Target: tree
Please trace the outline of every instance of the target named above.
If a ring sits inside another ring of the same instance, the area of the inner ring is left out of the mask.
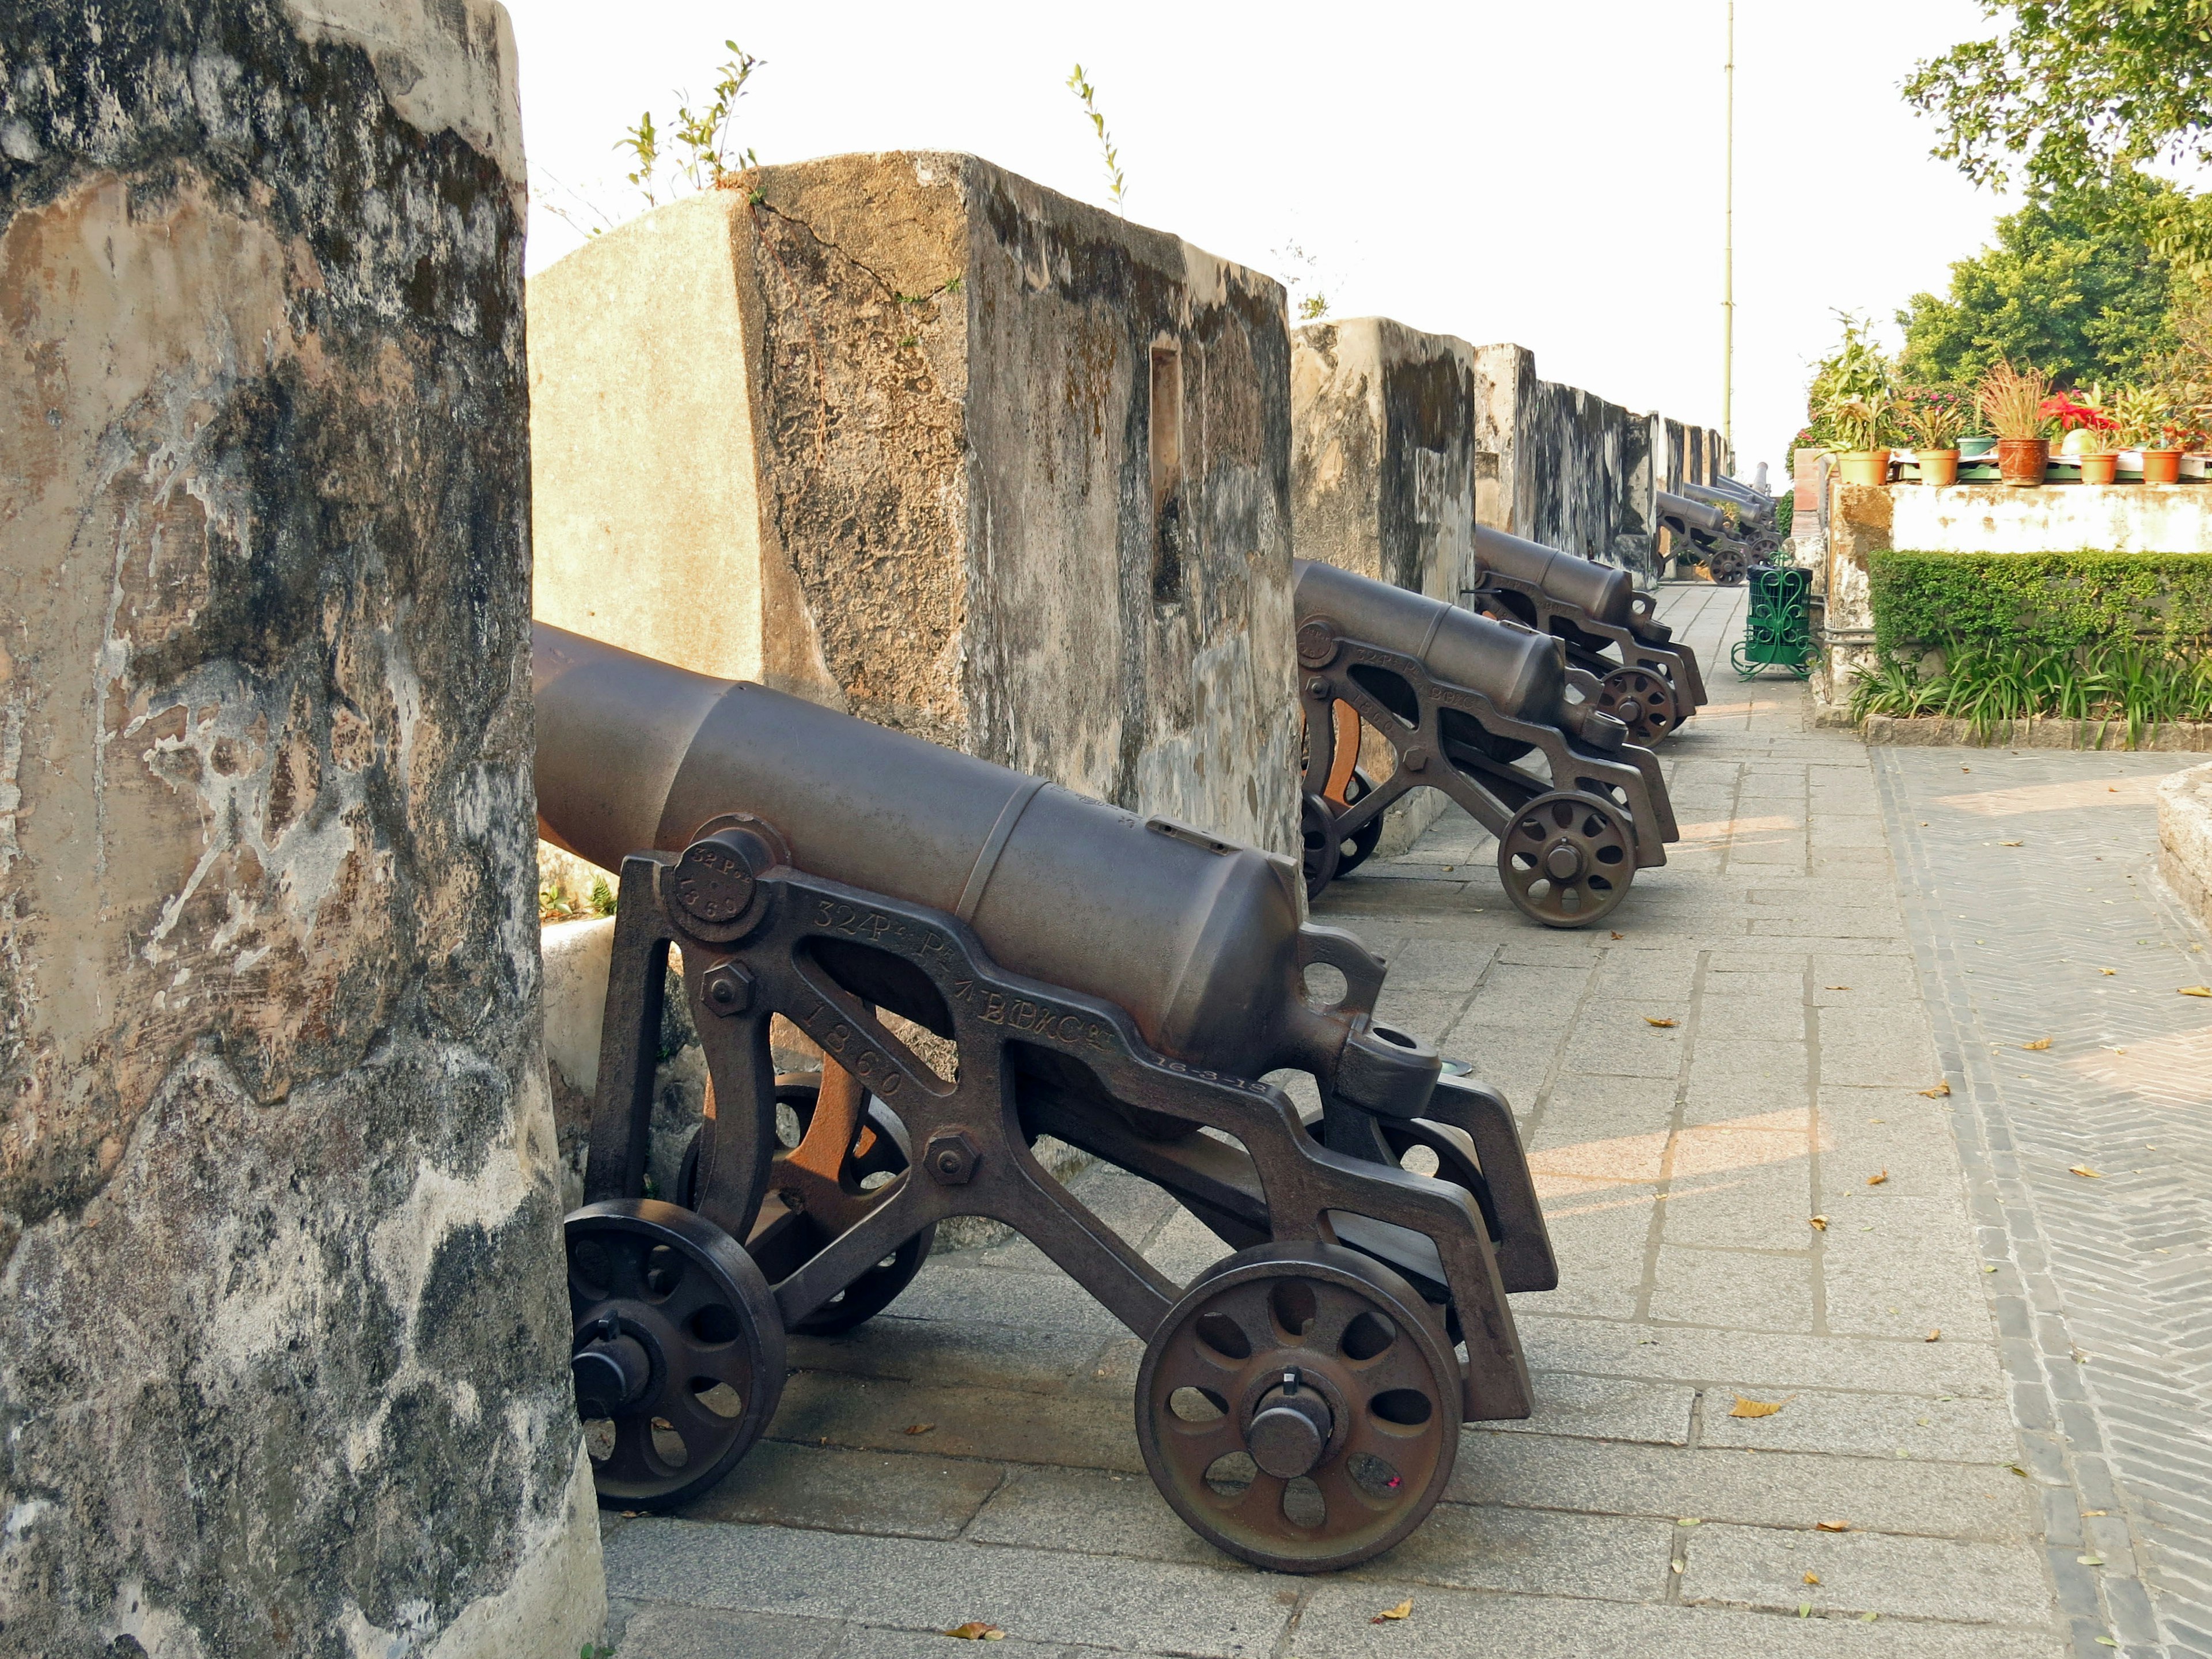
[[[1900,368],[1906,380],[1927,385],[1964,385],[1999,358],[2034,365],[2065,387],[2134,380],[2178,344],[2170,315],[2173,286],[2166,264],[2153,250],[2154,228],[2169,216],[2181,191],[2132,173],[2124,173],[2112,185],[2036,192],[2027,207],[1998,221],[1996,245],[1952,265],[1948,297],[1918,293],[1897,317],[1906,335]]]
[[[2212,165],[2212,0],[1979,0],[1986,17],[2008,15],[2010,27],[1994,39],[1968,42],[1919,65],[1904,88],[1908,102],[1939,123],[1942,135],[1933,154],[1954,161],[1976,183],[2001,186],[2020,180],[2033,189],[2062,191],[2119,178],[2154,160]],[[2201,274],[2212,270],[2212,220],[2203,200],[2176,192],[2160,201],[2148,240],[2163,257]]]

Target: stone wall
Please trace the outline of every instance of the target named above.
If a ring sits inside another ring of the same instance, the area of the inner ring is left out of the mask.
[[[594,240],[531,282],[538,615],[701,671],[757,679],[1131,807],[1288,854],[1296,846],[1295,705],[1289,586],[1289,345],[1279,286],[1174,238],[1055,195],[969,155],[905,153],[838,157],[746,174],[744,189],[693,197]]]
[[[1475,348],[1477,519],[1486,526],[1625,568],[1653,580],[1664,571],[1665,532],[1656,529],[1655,492],[1688,482],[1705,483],[1730,465],[1720,434],[1656,415],[1632,411],[1581,389],[1543,380],[1537,375],[1534,353],[1518,345],[1498,344]]]
[[[1868,559],[1871,553],[1893,548],[1892,528],[1894,488],[1844,483],[1839,469],[1832,471],[1824,532],[1814,544],[1813,592],[1817,602],[1814,662],[1810,678],[1818,719],[1840,720],[1858,671],[1874,656],[1874,635]]]
[[[1923,551],[1996,553],[2065,552],[2087,549],[2113,551],[2212,552],[2212,486],[2199,484],[2045,485],[2023,488],[1996,483],[1969,483],[1942,488],[1902,483],[1886,487],[1892,501],[1892,546]]]
[[[1455,337],[1421,333],[1389,319],[1310,324],[1292,332],[1291,398],[1293,545],[1297,554],[1456,604],[1474,580],[1474,349]],[[1444,798],[1435,790],[1419,790],[1389,808],[1377,853],[1386,857],[1405,850],[1441,811]],[[1360,768],[1377,783],[1395,772],[1395,751],[1371,730],[1364,735]]]
[[[603,1624],[595,1510],[571,1398],[553,1129],[542,1059],[533,886],[522,248],[525,187],[510,32],[489,0],[413,8],[372,0],[94,0],[9,7],[0,115],[0,1650],[36,1656],[574,1655]]]
[[[2159,866],[2161,874],[2190,912],[2212,928],[2212,763],[2188,769],[2164,779],[2159,786],[2157,808],[2160,842]]]

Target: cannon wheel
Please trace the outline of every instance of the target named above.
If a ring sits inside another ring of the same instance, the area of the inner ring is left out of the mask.
[[[1147,1469],[1164,1497],[1194,1530],[1224,1551],[1270,1571],[1310,1573],[1346,1568],[1386,1550],[1413,1531],[1441,1497],[1451,1474],[1461,1426],[1459,1366],[1431,1310],[1396,1273],[1340,1246],[1316,1243],[1264,1244],[1229,1256],[1200,1279],[1161,1322],[1147,1346],[1136,1384],[1136,1431]]]
[[[933,1246],[933,1224],[869,1268],[826,1304],[789,1327],[793,1334],[829,1337],[852,1329],[886,1308],[912,1282]],[[838,1186],[854,1194],[868,1193],[889,1182],[909,1166],[910,1150],[903,1125],[880,1101],[870,1096],[864,1126],[846,1153]],[[802,1144],[812,1125],[820,1094],[820,1074],[793,1074],[777,1079],[776,1097],[779,1148],[772,1156],[769,1189],[779,1192],[793,1183],[789,1156]],[[696,1130],[683,1158],[678,1181],[678,1202],[690,1209],[696,1200],[699,1144]],[[810,1227],[813,1249],[831,1242],[820,1227]]]
[[[1717,585],[1728,586],[1739,585],[1746,579],[1747,561],[1740,550],[1715,549],[1707,553],[1705,562],[1712,580]]]
[[[1665,678],[1647,669],[1632,666],[1616,668],[1604,677],[1598,702],[1599,710],[1622,720],[1628,727],[1630,742],[1649,748],[1676,729],[1680,722],[1680,703],[1675,690]]]
[[[774,1297],[760,1269],[733,1240],[696,1214],[658,1200],[604,1202],[572,1212],[564,1222],[573,1326],[572,1374],[600,1503],[610,1507],[661,1508],[679,1504],[714,1485],[757,1443],[775,1413],[786,1374],[785,1334]]]
[[[1506,895],[1524,915],[1549,927],[1572,928],[1592,925],[1609,914],[1626,893],[1634,872],[1633,839],[1630,822],[1616,805],[1578,791],[1554,791],[1537,797],[1516,813],[1499,840],[1498,868]]]

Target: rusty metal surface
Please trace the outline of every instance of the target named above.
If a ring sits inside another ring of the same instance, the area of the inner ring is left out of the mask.
[[[629,1217],[642,1205],[654,1050],[671,946],[714,1086],[678,1210],[767,1267],[778,1328],[798,1329],[896,1268],[941,1218],[976,1214],[1013,1225],[1139,1336],[1151,1340],[1187,1297],[1042,1169],[1030,1146],[1049,1132],[1163,1185],[1236,1250],[1268,1249],[1266,1277],[1289,1285],[1347,1284],[1390,1316],[1408,1377],[1427,1366],[1449,1394],[1428,1399],[1437,1422],[1526,1415],[1530,1391],[1506,1291],[1552,1287],[1558,1273],[1510,1114],[1493,1094],[1442,1073],[1434,1048],[1372,1018],[1384,968],[1347,933],[1300,924],[1280,861],[1045,787],[1000,769],[750,686],[727,686],[542,629],[540,750],[607,729],[607,706],[647,720],[619,780],[667,779],[668,801],[607,799],[605,775],[556,762],[539,769],[543,821],[589,857],[620,827],[653,838],[618,860],[622,873],[583,1215]],[[1205,1535],[1269,1566],[1307,1571],[1365,1558],[1419,1521],[1449,1470],[1449,1438],[1411,1492],[1389,1498],[1390,1525],[1344,1498],[1321,1520],[1246,1528],[1229,1512],[1186,1515]],[[781,1015],[830,1057],[818,1082],[775,1075],[769,1022]],[[1280,1462],[1297,1426],[1261,1403],[1232,1430]],[[632,1505],[678,1503],[702,1488],[683,1465],[623,1486]],[[940,1075],[878,1016],[887,1012],[950,1041],[957,1065]],[[1310,1073],[1322,1104],[1308,1116],[1264,1076],[1283,1067]],[[609,1332],[580,1323],[577,1340],[606,1404]],[[729,1429],[702,1452],[714,1477],[744,1452]],[[1408,1173],[1399,1162],[1416,1146],[1436,1154],[1437,1177]],[[1340,975],[1341,995],[1309,994],[1310,968]],[[793,1140],[777,1133],[799,1089],[809,1096]],[[1297,1363],[1333,1377],[1342,1356],[1315,1350]],[[1342,1448],[1311,1466],[1339,1491]],[[634,1463],[652,1436],[617,1420]],[[669,826],[696,817],[697,835],[678,852]],[[717,1305],[748,1319],[742,1296],[727,1289]]]
[[[1634,741],[1646,744],[1665,735],[1708,700],[1698,661],[1688,646],[1672,641],[1670,630],[1656,618],[1653,595],[1633,591],[1626,572],[1480,526],[1474,540],[1482,574],[1462,598],[1469,607],[1516,620],[1563,641],[1571,664],[1605,678],[1621,669],[1644,670],[1662,675],[1675,693],[1673,719],[1662,731],[1648,720],[1632,729]]]
[[[1565,666],[1562,645],[1528,628],[1483,617],[1328,567],[1301,565],[1297,592],[1302,705],[1306,715],[1305,778],[1314,781],[1334,776],[1347,707],[1389,744],[1397,757],[1394,774],[1354,803],[1340,805],[1310,786],[1307,832],[1309,892],[1317,892],[1340,869],[1339,849],[1413,788],[1438,788],[1499,838],[1501,878],[1510,898],[1531,918],[1554,927],[1590,926],[1625,897],[1635,869],[1661,865],[1677,829],[1656,757],[1624,741],[1625,726],[1599,712],[1602,687],[1583,671]],[[1440,641],[1450,641],[1451,679],[1438,668]],[[1539,658],[1552,665],[1547,682],[1531,666]],[[1492,682],[1506,690],[1510,709],[1491,695]],[[1346,616],[1385,637],[1352,632]]]

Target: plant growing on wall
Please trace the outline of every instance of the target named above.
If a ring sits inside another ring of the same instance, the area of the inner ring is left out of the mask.
[[[1977,407],[1993,434],[2001,440],[2031,440],[2047,436],[2048,422],[2043,407],[2051,392],[2050,376],[2031,367],[2017,366],[2002,358],[1986,370],[1976,389]]]
[[[732,40],[724,42],[732,57],[718,68],[713,100],[696,112],[688,103],[680,104],[672,123],[673,156],[663,157],[659,134],[649,109],[614,147],[630,151],[638,166],[626,179],[645,196],[648,207],[659,205],[665,189],[670,200],[684,192],[730,186],[739,172],[757,163],[753,150],[732,146],[729,129],[751,75],[763,64]],[[658,173],[664,160],[672,160],[674,176],[664,184]]]
[[[1808,436],[1813,445],[1844,449],[1859,447],[1833,424],[1838,414],[1855,403],[1887,404],[1893,395],[1894,371],[1891,362],[1872,338],[1870,319],[1837,311],[1844,337],[1836,349],[1816,362],[1808,395]]]
[[[1077,96],[1097,139],[1108,179],[1109,199],[1117,212],[1126,218],[1126,179],[1118,161],[1118,154],[1097,101],[1096,88],[1085,74],[1082,65],[1078,62],[1073,67],[1066,84]]]

